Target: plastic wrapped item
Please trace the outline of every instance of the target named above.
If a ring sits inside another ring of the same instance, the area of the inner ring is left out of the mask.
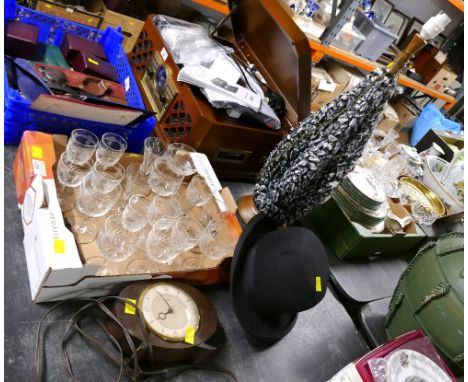
[[[376,358],[369,361],[369,367],[375,382],[421,381],[444,382],[453,382],[444,370],[442,365],[439,365],[429,357],[417,351],[406,349],[401,349],[391,353],[384,358]]]
[[[456,133],[460,133],[461,129],[461,125],[445,117],[441,112],[433,103],[430,103],[424,107],[419,117],[415,120],[413,128],[410,142],[413,147],[417,145],[418,143],[430,129],[441,131],[451,131]]]
[[[158,28],[167,47],[169,48],[176,63],[186,65],[206,65],[212,63],[220,55],[233,54],[233,50],[218,43],[214,40],[202,26],[178,19],[162,15],[158,15],[154,17],[154,21]]]
[[[261,87],[249,72],[243,68],[229,55],[234,52],[231,48],[222,46],[212,38],[204,28],[199,25],[162,15],[156,15],[154,20],[164,40],[166,46],[171,52],[176,63],[185,65],[179,72],[177,79],[200,88],[202,92],[213,107],[225,109],[231,118],[238,118],[242,115],[248,115],[273,129],[279,129],[281,125],[279,118],[265,100],[265,95]]]
[[[347,382],[351,381],[356,382],[457,382],[456,378],[442,359],[429,339],[424,335],[422,331],[412,331],[386,343],[373,350],[358,360],[348,365],[328,381],[331,382]]]

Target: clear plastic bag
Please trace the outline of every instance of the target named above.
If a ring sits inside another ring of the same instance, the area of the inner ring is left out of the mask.
[[[444,364],[437,352],[436,352],[427,337],[423,337],[414,340],[391,352],[384,357],[370,359],[368,363],[374,382],[420,381],[443,382],[452,382],[453,378],[446,372]]]
[[[202,26],[167,16],[161,15],[156,15],[153,20],[157,26],[162,36],[166,46],[171,52],[173,57],[177,64],[190,65],[209,65],[214,62],[219,54],[224,55],[233,53],[232,49],[224,46],[216,42]]]
[[[350,21],[344,25],[336,37],[335,44],[344,48],[352,51],[356,49],[361,42],[366,38],[354,25],[354,14]]]
[[[411,144],[414,148],[418,143],[430,129],[441,131],[451,131],[455,133],[460,133],[461,129],[461,125],[445,117],[439,109],[432,103],[430,103],[424,107],[421,113],[414,123],[411,138]]]

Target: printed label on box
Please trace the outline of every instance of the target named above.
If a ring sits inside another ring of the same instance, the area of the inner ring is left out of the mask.
[[[43,151],[42,147],[34,145],[32,145],[31,148],[31,154],[33,158],[42,159],[43,159]]]
[[[54,249],[54,253],[63,254],[65,254],[65,241],[61,239],[54,239],[53,243]]]
[[[32,188],[31,187],[31,192],[26,193],[22,208],[21,210],[24,223],[27,225],[31,224],[33,219],[35,204],[36,195],[36,191]]]
[[[228,210],[226,205],[220,193],[222,187],[206,155],[199,153],[190,153],[192,160],[199,175],[202,176],[210,189],[219,208],[221,212],[227,212]]]
[[[39,175],[39,174],[46,178],[47,174],[45,163],[44,161],[35,159],[32,159],[33,171],[34,175]]]

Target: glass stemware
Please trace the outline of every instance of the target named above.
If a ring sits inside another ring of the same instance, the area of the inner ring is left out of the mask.
[[[147,137],[144,142],[144,152],[143,161],[141,164],[135,163],[131,163],[126,170],[126,176],[124,198],[127,199],[134,194],[141,194],[146,196],[150,194],[151,190],[148,183],[148,177],[155,162],[158,158],[162,157],[165,151],[161,139],[154,137]]]
[[[173,260],[182,252],[175,248],[171,240],[171,230],[164,224],[160,225],[158,221],[153,227],[146,241],[146,255],[155,262],[162,264],[172,264]]]
[[[61,155],[57,164],[57,179],[60,186],[58,189],[58,199],[63,212],[67,212],[73,209],[74,205],[73,197],[67,193],[67,189],[71,189],[73,193],[76,188],[80,185],[83,178],[90,170],[92,166],[90,162],[87,162],[81,165],[74,164],[68,157],[66,150]]]
[[[122,224],[124,228],[128,231],[132,232],[136,232],[143,228],[147,223],[149,219],[148,212],[151,203],[150,199],[143,195],[133,195],[129,200],[122,213]]]
[[[199,246],[202,254],[211,259],[220,259],[233,251],[237,242],[237,237],[231,226],[223,219],[214,219],[209,222],[201,234],[200,239]]]
[[[126,175],[124,183],[124,199],[127,200],[130,196],[135,194],[139,194],[147,196],[152,192],[148,184],[148,177],[140,170],[142,166],[138,163],[131,163],[126,169]]]
[[[142,174],[148,175],[154,162],[160,157],[164,154],[165,150],[162,142],[159,138],[153,137],[147,137],[144,142],[144,153],[143,162],[140,167]]]
[[[117,185],[112,191],[103,194],[98,188],[93,185],[91,178],[93,174],[90,172],[83,178],[81,186],[78,193],[76,204],[76,209],[84,216],[77,216],[74,220],[74,224],[72,227],[77,242],[82,244],[91,242],[97,237],[97,227],[90,219],[90,217],[99,217],[103,216],[111,210],[120,196],[121,192],[121,186]]]
[[[186,190],[186,198],[189,203],[194,206],[202,206],[206,204],[213,196],[211,191],[209,187],[202,176],[198,175],[194,175],[191,179],[188,186]]]
[[[120,214],[112,214],[107,218],[103,228],[99,233],[98,238],[98,244],[101,255],[108,260],[117,261],[123,261],[130,257],[139,246],[141,238],[138,232],[131,232],[125,229],[125,228],[122,224],[122,218]]]
[[[125,176],[125,169],[119,162],[111,166],[107,166],[106,162],[101,160],[97,160],[94,164],[90,174],[92,174],[90,179],[93,186],[100,192],[104,193],[108,193],[115,189],[123,180]]]
[[[171,159],[168,163],[171,170],[175,173],[182,176],[189,176],[195,173],[196,169],[190,154],[192,153],[196,153],[196,150],[187,145],[180,143],[174,143],[169,145],[168,145],[165,156]]]
[[[99,140],[96,135],[89,131],[84,129],[74,129],[67,143],[66,150],[68,159],[73,163],[78,165],[82,165],[89,161],[92,157],[94,153],[99,142]]]
[[[160,226],[164,222],[169,228],[176,219],[184,214],[182,207],[179,202],[178,198],[173,196],[169,197],[164,197],[156,195],[150,205],[148,209],[148,219],[149,223],[153,225],[159,222]]]
[[[173,171],[174,166],[169,166],[171,159],[162,157],[156,160],[156,162],[152,166],[150,174],[149,173],[148,183],[152,191],[157,195],[164,196],[168,196],[174,194],[179,188],[183,180],[183,175],[179,175]]]
[[[127,148],[127,142],[123,137],[115,133],[110,132],[103,134],[97,147],[96,153],[96,157],[99,162],[108,167],[113,166],[118,162],[124,153]]]
[[[188,217],[184,216],[177,219],[174,224],[171,230],[171,241],[175,248],[181,252],[190,250],[197,246],[203,229],[202,225],[197,221]]]

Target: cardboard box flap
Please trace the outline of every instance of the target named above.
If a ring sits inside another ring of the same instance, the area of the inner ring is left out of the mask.
[[[63,286],[57,286],[53,287],[47,286],[42,287],[34,299],[35,303],[50,301],[64,300],[70,298],[81,298],[101,296],[115,294],[121,289],[123,285],[131,282],[151,279],[151,275],[128,275],[130,276],[106,277],[90,277],[83,279],[80,283],[79,289],[77,289],[75,285]]]
[[[311,89],[310,81],[311,59],[311,51],[308,39],[294,21],[292,11],[279,0],[229,0],[230,10],[235,4],[236,8],[231,17],[234,36],[239,48],[259,70],[273,90],[278,92],[285,98],[288,122],[294,127],[310,113]]]
[[[24,202],[21,211],[24,231],[26,237],[34,237],[33,241],[29,243],[31,251],[38,253],[37,260],[42,262],[45,268],[59,269],[72,268],[81,268],[82,264],[75,243],[74,236],[65,225],[62,213],[57,199],[54,180],[44,180],[41,175],[37,175],[26,192]]]
[[[78,268],[73,268],[55,269],[43,283],[43,287],[66,286],[72,286],[77,284],[85,278],[91,276],[95,276],[101,266],[97,265],[88,264]]]

